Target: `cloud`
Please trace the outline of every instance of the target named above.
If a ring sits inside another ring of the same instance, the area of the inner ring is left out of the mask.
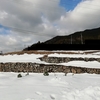
[[[11,46],[15,45],[17,42],[15,38],[13,38],[9,37],[7,43],[6,41],[6,45]]]
[[[99,21],[100,15],[100,3],[99,3],[100,1],[98,0],[84,0],[78,4],[74,9],[74,10],[67,12],[66,13],[64,16],[61,16],[60,21],[58,23],[61,29],[63,30],[68,34],[69,34],[76,31],[88,29],[99,27],[100,27],[100,19]]]
[[[30,43],[31,44],[40,40],[41,41],[49,39],[53,34],[54,37],[54,33],[51,32],[55,32],[56,34],[56,29],[52,26],[52,22],[53,23],[59,19],[62,14],[63,10],[63,8],[59,7],[59,0],[56,0],[56,2],[54,2],[50,0],[16,0],[18,1],[12,0],[0,0],[0,24],[4,26],[8,26],[11,31],[10,31],[8,35],[2,36],[0,38],[4,38],[4,43],[3,43],[5,47],[3,47],[2,50],[5,48],[7,49],[7,47],[11,49],[9,50],[13,49],[11,50],[13,51],[15,47],[13,48],[14,44],[15,45],[17,49],[18,45],[25,45]],[[51,23],[45,23],[42,18],[44,16],[45,16],[44,19],[46,19]],[[2,32],[4,32],[3,30]],[[48,27],[45,27],[46,26]]]
[[[5,52],[14,51],[16,47],[16,50],[21,50],[26,46],[30,45],[39,41],[43,42],[54,37],[54,36],[61,35],[67,35],[73,32],[87,29],[91,28],[95,28],[100,26],[100,19],[99,21],[100,15],[100,5],[99,0],[82,0],[74,9],[69,11],[65,11],[64,7],[61,7],[59,3],[60,3],[60,0],[15,0],[0,0],[0,25],[4,26],[8,26],[8,28],[4,27],[0,27],[0,43],[2,43],[0,46],[0,50],[4,51]]]

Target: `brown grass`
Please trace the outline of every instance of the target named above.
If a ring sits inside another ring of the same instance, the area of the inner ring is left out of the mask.
[[[25,53],[30,54],[50,54],[54,53],[63,54],[81,54],[86,53],[84,54],[94,53],[100,51],[100,50],[90,51],[84,51],[83,53],[79,52],[76,52],[72,51],[74,52],[70,51],[66,52],[67,51],[63,52],[65,51],[61,52],[55,51],[45,51],[39,50],[41,51],[37,50],[32,50],[30,51],[23,51],[11,52],[3,54],[5,55],[12,54],[10,55],[16,54],[20,55]]]

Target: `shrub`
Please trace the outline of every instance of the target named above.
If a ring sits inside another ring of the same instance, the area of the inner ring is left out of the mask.
[[[18,74],[17,77],[20,78],[23,76],[20,74]]]
[[[42,74],[45,76],[49,76],[49,73],[47,71]]]

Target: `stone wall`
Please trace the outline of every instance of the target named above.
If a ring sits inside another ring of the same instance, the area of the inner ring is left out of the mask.
[[[63,57],[51,57],[45,56],[38,59],[42,60],[40,61],[44,61],[48,63],[62,63],[72,61],[87,61],[85,62],[90,61],[96,61],[100,62],[100,58],[83,58],[79,57],[81,58],[77,58]]]
[[[0,63],[0,72],[31,72],[38,73],[42,73],[46,71],[51,72],[57,72],[72,73],[89,73],[93,74],[91,73],[100,74],[100,69],[90,68],[84,68],[86,67],[83,68],[75,66],[74,67],[70,66],[57,65],[51,64],[45,64],[47,65],[43,64],[31,63]]]

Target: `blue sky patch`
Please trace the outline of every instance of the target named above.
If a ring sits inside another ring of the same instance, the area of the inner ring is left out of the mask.
[[[10,29],[2,25],[0,25],[0,34],[5,35],[9,34]]]
[[[64,7],[67,11],[72,10],[76,7],[78,3],[82,1],[83,0],[60,0],[60,6]]]

